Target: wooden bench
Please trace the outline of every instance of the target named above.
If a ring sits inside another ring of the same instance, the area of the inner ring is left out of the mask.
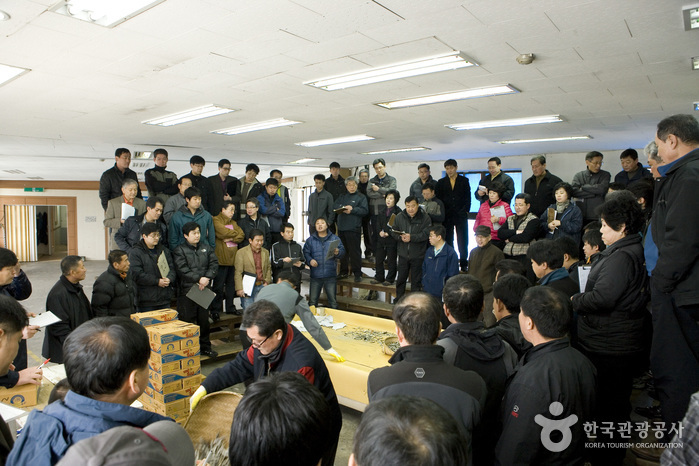
[[[242,315],[224,314],[220,315],[220,320],[210,325],[210,338],[214,350],[220,354],[215,358],[210,358],[206,356],[201,356],[201,363],[208,362],[224,359],[229,359],[237,354],[243,348],[239,338],[239,327],[242,322]]]
[[[352,297],[353,289],[367,289],[372,291],[385,292],[385,303],[390,304],[396,296],[396,285],[391,285],[387,286],[380,284],[372,284],[370,281],[374,279],[363,277],[360,282],[354,282],[354,277],[351,277],[343,279],[337,280],[337,292],[338,296]],[[410,285],[406,283],[406,292],[410,292]]]
[[[392,313],[393,305],[378,301],[366,300],[342,296],[337,296],[336,298],[339,309],[364,314],[368,314],[374,316],[388,318],[392,318]],[[328,306],[327,296],[321,295],[318,302]]]

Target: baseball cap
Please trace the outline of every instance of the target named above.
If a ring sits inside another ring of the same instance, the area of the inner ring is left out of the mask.
[[[172,421],[158,421],[142,429],[130,426],[124,426],[116,427],[90,438],[82,440],[69,448],[66,454],[57,465],[65,466],[79,464],[91,466],[122,466],[135,464],[153,466],[192,466],[195,462],[195,457],[193,443],[184,428]]]
[[[484,225],[481,225],[475,228],[475,235],[478,236],[490,237],[491,235],[491,230],[488,226]]]

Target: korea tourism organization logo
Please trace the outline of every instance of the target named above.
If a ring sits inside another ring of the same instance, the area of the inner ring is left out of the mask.
[[[540,438],[544,447],[551,452],[557,453],[563,451],[571,444],[572,438],[572,434],[571,427],[576,424],[578,420],[578,416],[574,414],[562,419],[550,419],[538,413],[534,419],[536,423],[542,427]],[[563,412],[563,406],[560,402],[554,401],[549,406],[549,413],[555,417],[560,416]],[[562,438],[557,442],[551,441],[551,434],[558,431],[562,434]]]

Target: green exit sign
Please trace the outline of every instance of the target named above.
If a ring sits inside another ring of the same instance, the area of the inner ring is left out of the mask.
[[[24,187],[24,192],[44,192],[44,188],[38,187],[33,188],[31,187]]]

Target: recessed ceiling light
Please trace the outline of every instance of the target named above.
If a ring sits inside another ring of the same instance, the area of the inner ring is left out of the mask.
[[[32,70],[22,68],[9,65],[0,64],[0,86],[5,84],[18,77]]]
[[[204,106],[164,116],[142,121],[143,124],[166,126],[171,126],[196,120],[234,112],[235,110],[211,104]]]
[[[166,0],[123,0],[115,1],[93,0],[63,0],[49,10],[50,11],[80,20],[92,23],[101,26],[111,28],[151,8]]]
[[[684,22],[685,30],[694,30],[699,29],[699,8],[695,7],[696,8],[690,8],[683,10],[683,18]]]
[[[270,120],[238,126],[217,130],[211,131],[211,133],[225,135],[234,135],[249,132],[274,128],[284,126],[288,126],[298,124],[303,122],[288,120],[281,118]]]
[[[692,69],[695,70],[699,70],[699,57],[692,57]]]
[[[458,50],[448,53],[382,67],[377,67],[354,73],[307,82],[303,84],[330,91],[391,80],[426,74],[435,72],[451,70],[472,66],[478,66],[478,64],[462,55]]]
[[[304,158],[289,162],[291,164],[301,164],[308,163],[313,161],[320,160],[317,158]]]
[[[476,88],[412,98],[388,102],[374,104],[389,109],[405,108],[409,107],[439,103],[491,96],[519,93],[520,91],[508,84],[504,85]]]
[[[8,13],[2,10],[0,10],[0,21],[6,21],[10,19],[11,17]]]
[[[482,121],[478,122],[455,124],[446,125],[444,126],[454,130],[468,130],[489,128],[502,127],[507,127],[538,124],[559,122],[563,121],[559,115],[547,115],[543,116],[529,117],[522,118],[499,120]]]
[[[133,158],[136,159],[150,159],[152,154],[152,152],[148,151],[135,151],[134,154]]]
[[[336,138],[319,140],[300,142],[295,144],[300,146],[307,147],[313,147],[325,145],[337,144],[355,142],[361,141],[372,140],[376,138],[366,135],[354,135],[352,136],[348,136]]]
[[[359,154],[366,155],[375,155],[391,153],[409,152],[416,151],[420,151],[431,150],[430,148],[424,147],[412,147],[410,148],[394,149],[378,151],[368,152],[362,152]]]
[[[525,143],[548,142],[564,141],[575,140],[581,140],[592,139],[592,137],[588,135],[583,136],[573,136],[563,137],[547,138],[531,139],[509,140],[498,141],[498,143],[503,144],[516,144]]]

